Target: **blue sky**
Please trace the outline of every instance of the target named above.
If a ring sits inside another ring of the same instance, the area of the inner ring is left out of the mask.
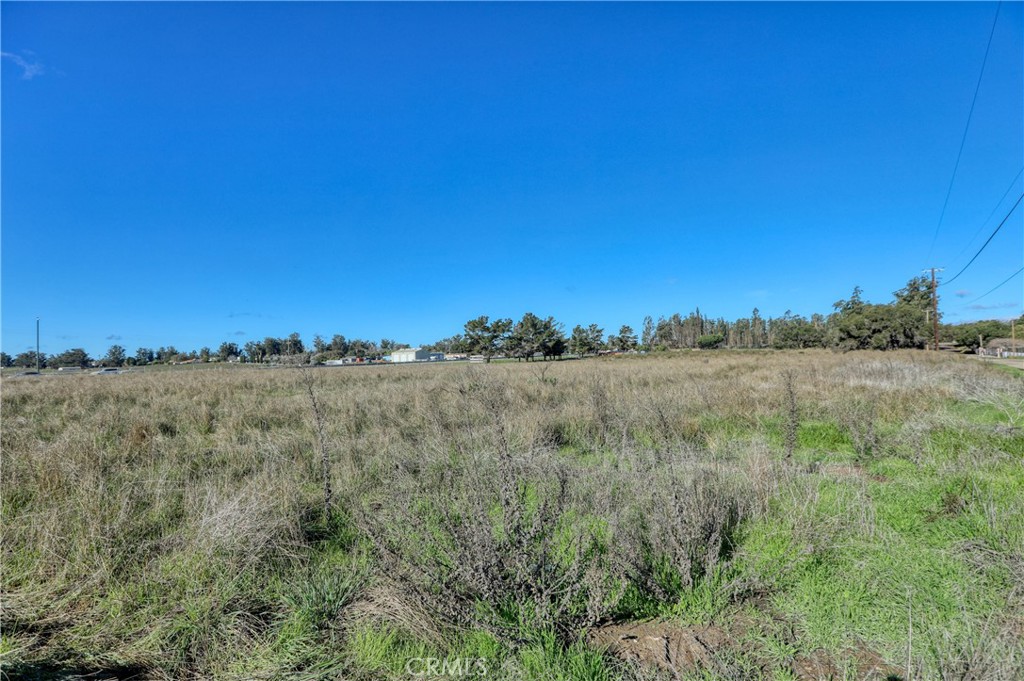
[[[2,16],[2,345],[12,355],[34,345],[35,317],[42,317],[44,353],[80,346],[99,356],[112,344],[189,349],[299,332],[305,340],[336,333],[419,344],[457,333],[472,316],[553,315],[567,326],[596,322],[608,330],[696,308],[714,316],[826,312],[859,284],[868,300],[883,302],[926,266],[945,266],[947,278],[963,267],[1024,190],[1018,173],[1024,165],[1023,4],[1003,3],[946,213],[939,222],[996,10],[995,3],[680,3],[676,4],[4,3]],[[1024,210],[1018,209],[974,264],[941,293],[946,321],[1015,316],[1022,311],[1022,277],[973,302],[1024,264]]]

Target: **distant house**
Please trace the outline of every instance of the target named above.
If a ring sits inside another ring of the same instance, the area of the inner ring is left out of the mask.
[[[430,351],[419,348],[408,348],[391,351],[391,361],[394,363],[401,363],[421,361],[428,361],[432,358]]]
[[[1020,339],[1015,340],[1010,338],[993,338],[988,341],[986,345],[984,354],[988,356],[1004,357],[1019,356],[1024,356],[1024,340]]]
[[[327,360],[323,362],[323,366],[340,366],[364,363],[364,359],[355,357],[343,357],[345,358]]]

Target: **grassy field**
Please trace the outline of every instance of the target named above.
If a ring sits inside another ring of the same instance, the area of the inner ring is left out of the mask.
[[[2,389],[2,632],[0,669],[8,678],[59,678],[98,671],[122,678],[211,678],[764,679],[865,678],[1024,679],[1024,377],[1013,369],[925,353],[839,354],[809,352],[688,353],[528,364],[396,366],[301,370],[219,366],[200,370],[4,379]]]

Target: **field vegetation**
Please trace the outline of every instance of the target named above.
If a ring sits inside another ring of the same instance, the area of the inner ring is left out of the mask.
[[[119,375],[4,378],[2,394],[2,673],[8,677],[49,678],[100,671],[135,678],[270,678],[707,679],[1024,679],[1024,380],[1019,372],[919,351],[834,353],[812,350],[688,352],[541,363],[280,369],[228,365]]]

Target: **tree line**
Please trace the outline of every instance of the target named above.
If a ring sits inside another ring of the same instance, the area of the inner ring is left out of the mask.
[[[114,367],[200,362],[301,363],[306,364],[347,357],[378,359],[390,352],[408,346],[386,338],[376,341],[354,338],[349,340],[343,335],[335,334],[329,343],[319,335],[315,336],[310,347],[305,344],[297,332],[283,338],[267,337],[260,341],[250,341],[241,346],[235,342],[225,341],[215,351],[208,347],[190,351],[180,351],[173,346],[154,348],[140,347],[132,355],[121,345],[113,344],[102,358],[92,358],[83,348],[75,348],[53,355],[39,354],[39,366],[44,368],[85,367],[97,366]],[[36,364],[36,351],[30,350],[13,357],[5,353],[0,353],[0,366],[34,368]]]
[[[695,348],[780,349],[828,348],[837,350],[923,348],[931,341],[931,282],[924,276],[911,279],[888,303],[874,304],[863,300],[861,290],[856,287],[849,298],[835,302],[830,315],[813,314],[809,318],[787,312],[779,317],[764,317],[756,307],[749,316],[731,320],[702,315],[699,307],[685,316],[675,313],[668,317],[645,317],[639,335],[628,325],[621,325],[617,333],[607,334],[598,324],[576,325],[567,336],[560,321],[528,312],[519,320],[481,316],[467,321],[462,332],[422,347],[430,351],[483,356],[487,362],[498,356],[526,361],[556,359],[567,353],[579,356],[608,352],[654,351]],[[174,347],[140,348],[132,355],[121,345],[112,345],[101,359],[92,359],[83,348],[74,348],[55,355],[38,357],[40,367],[126,366],[188,362],[237,362],[314,364],[347,357],[374,361],[408,345],[384,338],[378,342],[336,334],[328,341],[317,334],[308,347],[297,332],[283,338],[268,337],[247,342],[242,346],[226,340],[215,351],[205,346],[197,351],[179,351]],[[992,338],[1010,336],[1009,322],[989,321],[940,326],[940,338],[972,349]],[[15,357],[0,352],[0,366],[36,367],[36,351],[27,351]]]

